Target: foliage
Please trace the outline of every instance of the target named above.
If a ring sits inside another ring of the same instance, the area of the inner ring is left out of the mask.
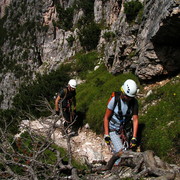
[[[56,25],[58,28],[66,30],[66,31],[71,29],[73,26],[73,19],[74,9],[75,8],[71,7],[65,9],[62,7],[61,6],[59,3],[56,3],[56,8],[58,16],[58,20],[55,22],[53,22],[55,27]]]
[[[113,91],[118,91],[123,82],[128,78],[134,79],[139,84],[138,80],[137,79],[134,75],[130,74],[122,74],[117,76],[113,76],[113,75],[108,73],[104,65],[101,65],[99,69],[98,69],[92,73],[88,74],[87,79],[85,84],[82,84],[78,86],[77,93],[77,107],[78,111],[84,112],[86,117],[84,123],[89,123],[90,127],[97,133],[102,133],[102,128],[103,118],[105,111],[108,99]]]
[[[78,10],[82,9],[84,13],[84,14],[83,18],[79,20],[78,25],[78,26],[82,26],[91,22],[93,22],[94,18],[94,0],[88,1],[90,0],[77,0],[76,3],[75,8]]]
[[[115,33],[113,32],[105,32],[102,37],[107,41],[109,42],[110,41],[114,39],[115,37]]]
[[[42,116],[46,116],[50,113],[46,110],[41,112],[36,109],[41,105],[41,102],[42,98],[46,98],[48,101],[52,101],[55,94],[57,92],[65,85],[70,78],[69,72],[71,72],[71,66],[67,64],[68,65],[63,65],[56,71],[52,71],[50,74],[38,75],[36,81],[35,81],[28,85],[22,85],[20,89],[18,94],[14,97],[13,102],[14,107],[15,109],[31,113],[35,116],[39,117]]]
[[[65,40],[67,40],[70,47],[74,46],[73,45],[73,41],[74,43],[75,39],[72,35],[70,36]]]
[[[19,114],[18,114],[17,110],[11,109],[7,110],[0,110],[0,127],[3,129],[5,129],[7,125],[8,129],[7,127],[6,131],[14,134],[17,133],[18,129],[19,120],[18,118]]]
[[[80,78],[85,79],[87,74],[90,72],[88,71],[92,71],[97,63],[98,59],[99,59],[98,54],[96,51],[91,51],[93,52],[90,52],[86,54],[84,54],[80,53],[76,54],[75,58],[76,60],[75,70]]]
[[[100,33],[101,31],[99,25],[94,22],[92,22],[88,24],[81,29],[79,35],[80,42],[82,47],[87,51],[94,50],[97,46],[99,41]]]
[[[140,124],[144,124],[145,128],[142,134],[142,139],[143,137],[142,144],[144,149],[153,149],[158,156],[168,161],[172,161],[171,155],[169,159],[169,154],[174,148],[175,153],[179,153],[178,152],[177,142],[179,141],[180,123],[179,119],[180,115],[180,109],[179,111],[180,103],[180,91],[179,80],[175,80],[173,81],[168,83],[164,86],[159,88],[151,95],[145,100],[145,103],[152,104],[153,101],[156,101],[157,104],[154,106],[149,106],[149,107],[146,114],[141,117],[140,118]]]
[[[23,68],[22,65],[18,64],[13,66],[15,67],[13,69],[15,70],[13,70],[16,78],[19,78],[25,75],[26,73]]]
[[[130,22],[134,21],[138,14],[140,12],[143,7],[142,3],[137,0],[131,0],[133,1],[127,2],[124,4],[126,16],[127,17],[127,21]]]

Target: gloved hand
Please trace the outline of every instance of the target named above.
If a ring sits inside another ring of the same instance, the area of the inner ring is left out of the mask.
[[[135,147],[137,144],[137,139],[134,137],[133,137],[130,142],[130,144],[131,148]]]
[[[111,139],[110,136],[105,134],[104,137],[105,142],[108,144],[110,144]]]
[[[59,115],[61,113],[58,111],[56,111],[56,115]]]

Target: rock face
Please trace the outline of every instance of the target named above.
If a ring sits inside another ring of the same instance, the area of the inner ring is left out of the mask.
[[[79,36],[79,30],[77,24],[80,19],[84,16],[85,12],[84,8],[77,8],[73,12],[72,23],[72,27],[68,30],[55,25],[57,21],[61,22],[65,17],[59,20],[59,13],[58,4],[64,11],[73,6],[76,1],[72,0],[61,0],[57,1],[51,0],[30,0],[26,1],[18,0],[0,0],[1,34],[2,34],[0,42],[1,49],[0,56],[0,81],[0,85],[1,89],[0,94],[0,108],[5,109],[12,107],[12,100],[18,91],[19,86],[24,82],[28,82],[35,78],[37,73],[47,73],[58,68],[59,65],[69,59],[82,49]],[[172,74],[179,71],[180,63],[179,58],[180,52],[179,43],[180,37],[179,32],[180,26],[179,22],[180,4],[178,0],[140,0],[143,4],[143,11],[142,15],[137,17],[133,23],[127,21],[127,15],[125,12],[125,5],[132,1],[126,0],[94,0],[94,21],[97,23],[103,23],[104,27],[101,31],[101,35],[98,43],[97,50],[104,53],[104,61],[107,67],[108,71],[114,74],[127,72],[131,71],[137,75],[141,80],[149,80],[164,75]],[[113,36],[110,38],[104,38],[108,33]],[[6,15],[5,7],[9,7]]]
[[[0,73],[1,80],[0,85],[1,89],[0,93],[0,97],[1,109],[7,109],[12,107],[12,100],[18,91],[18,89],[23,82],[27,83],[36,77],[36,73],[41,73],[39,74],[47,73],[53,70],[56,70],[60,63],[61,63],[68,59],[81,49],[78,36],[78,29],[74,29],[73,31],[67,31],[58,28],[53,25],[53,21],[56,21],[57,17],[56,9],[53,0],[43,1],[45,0],[37,1],[32,1],[30,0],[26,2],[19,0],[18,1],[12,0],[7,2],[3,0],[4,1],[0,1],[2,11],[1,12],[1,16],[4,16],[2,20],[3,24],[3,29],[4,35],[6,40],[1,45],[2,54],[0,55],[1,63],[0,65],[2,66]],[[62,7],[66,8],[72,4],[73,0],[68,1],[63,1],[59,2]],[[70,45],[67,40],[69,37],[73,37],[73,43]],[[4,15],[4,9],[8,4],[8,13]],[[80,15],[75,15],[76,21],[82,16]]]
[[[0,18],[2,18],[5,14],[5,8],[9,5],[11,0],[0,0]]]
[[[149,1],[145,7],[143,19],[144,18],[148,20],[143,21],[139,30],[137,41],[139,53],[139,58],[138,60],[139,64],[136,70],[136,74],[143,79],[150,79],[158,75],[167,74],[178,71],[180,66],[179,57],[180,47],[177,43],[180,38],[179,34],[177,33],[180,29],[180,24],[178,23],[179,19],[178,14],[180,13],[179,4],[172,1],[164,0],[166,1],[157,1],[154,3],[153,1]],[[142,69],[141,67],[145,67]]]
[[[107,22],[110,26],[110,32],[116,32],[116,39],[111,42],[106,42],[101,35],[100,43],[98,47],[100,48],[105,46],[105,58],[107,66],[110,72],[114,74],[129,71],[133,71],[140,79],[144,80],[148,80],[166,74],[170,74],[179,71],[179,54],[180,46],[176,43],[180,40],[178,32],[180,28],[179,22],[179,16],[180,10],[178,1],[160,0],[156,0],[144,1],[144,10],[141,23],[128,24],[126,20],[126,16],[124,12],[124,5],[125,1],[117,3],[121,1],[111,1],[113,7],[110,8],[111,10],[101,5],[99,0],[97,0],[96,4],[101,11],[95,11],[101,15],[95,15],[96,21],[100,22],[102,16],[102,12],[106,12],[106,16],[110,18]],[[106,32],[102,31],[102,35]]]

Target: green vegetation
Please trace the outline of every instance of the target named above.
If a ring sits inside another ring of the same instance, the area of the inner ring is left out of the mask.
[[[84,49],[84,50],[88,51],[96,49],[97,46],[99,41],[100,35],[101,30],[100,29],[99,25],[94,22],[92,22],[90,23],[85,26],[80,30],[79,37],[81,45]]]
[[[53,22],[54,26],[56,26],[61,29],[68,30],[70,30],[73,26],[73,18],[74,8],[70,7],[70,8],[65,9],[62,7],[61,6],[59,3],[54,3],[56,4],[56,8],[58,16],[58,21],[54,22],[56,21]]]
[[[108,41],[108,42],[113,40],[115,37],[116,36],[114,32],[105,32],[102,37],[107,41]]]
[[[2,129],[6,129],[7,127],[7,132],[9,132],[13,134],[16,134],[18,130],[19,121],[21,121],[21,119],[19,119],[19,117],[18,110],[16,109],[12,110],[14,109],[4,110],[0,109],[0,126]]]
[[[90,0],[79,0],[75,1],[74,7],[77,11],[78,10],[82,9],[83,13],[84,13],[82,17],[81,17],[76,25],[80,31],[79,34],[79,38],[81,45],[84,49],[84,50],[89,51],[94,50],[97,46],[99,39],[101,30],[99,25],[98,24],[94,22],[94,0],[88,1]]]
[[[142,3],[137,0],[133,0],[129,2],[127,2],[124,4],[126,17],[128,22],[130,22],[130,23],[134,21],[136,18],[139,12],[142,14],[142,10],[143,6]]]
[[[99,58],[99,56],[97,52],[95,51],[91,51],[93,52],[90,52],[86,54],[78,53],[74,58],[76,59],[75,70],[80,78],[82,79],[86,79],[87,74],[91,71],[93,71],[93,70],[96,65]]]
[[[86,25],[92,22],[93,22],[94,18],[94,0],[88,1],[90,0],[76,0],[76,4],[74,5],[75,9],[79,10],[82,9],[84,14],[82,18],[79,20],[78,25],[79,28],[84,25]]]
[[[179,84],[180,80],[176,79],[168,83],[164,86],[160,88],[159,88],[151,95],[146,99],[144,104],[150,104],[146,114],[140,117],[140,123],[145,125],[145,127],[142,134],[142,144],[144,149],[150,149],[154,150],[157,155],[162,158],[170,162],[171,162],[176,159],[174,159],[171,153],[173,153],[177,155],[178,151],[178,146],[177,142],[179,141],[180,135],[180,120],[179,122],[180,116],[180,88]],[[152,101],[156,101],[156,105],[152,105]]]
[[[14,97],[13,102],[14,108],[21,111],[26,111],[24,112],[30,113],[37,117],[50,115],[48,114],[51,113],[46,110],[42,111],[37,110],[37,106],[38,108],[42,103],[41,101],[45,98],[52,103],[55,103],[51,101],[53,101],[53,97],[57,91],[58,92],[60,88],[64,87],[67,82],[70,78],[69,72],[70,73],[71,72],[71,68],[69,64],[66,65],[62,65],[57,71],[54,71],[49,74],[44,74],[43,76],[39,75],[37,78],[37,80],[28,85],[25,84],[20,87],[19,94],[18,94]]]
[[[73,45],[73,41],[74,43],[75,39],[72,35],[70,36],[65,40],[67,40],[70,47],[74,46]]]
[[[81,9],[83,12],[84,13],[82,18],[79,21],[77,25],[79,27],[81,27],[88,24],[93,22],[94,16],[94,0],[88,1],[90,0],[76,0],[72,6],[65,9],[65,8],[61,6],[57,0],[55,0],[54,3],[55,3],[58,16],[58,20],[53,22],[54,26],[67,31],[68,30],[72,30],[73,26],[73,16],[75,11],[79,11]]]
[[[27,73],[23,70],[25,69],[21,66],[23,65],[18,64],[16,66],[15,64],[13,70],[16,78],[19,78],[25,75]]]

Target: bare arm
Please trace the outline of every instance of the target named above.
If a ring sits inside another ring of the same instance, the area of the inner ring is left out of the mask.
[[[58,104],[60,100],[60,97],[59,94],[55,100],[55,111],[59,111],[59,105]]]
[[[133,115],[132,119],[133,117],[133,137],[137,138],[138,124],[138,115]]]
[[[106,111],[104,118],[104,134],[109,135],[109,120],[111,116],[113,111],[107,108]]]

